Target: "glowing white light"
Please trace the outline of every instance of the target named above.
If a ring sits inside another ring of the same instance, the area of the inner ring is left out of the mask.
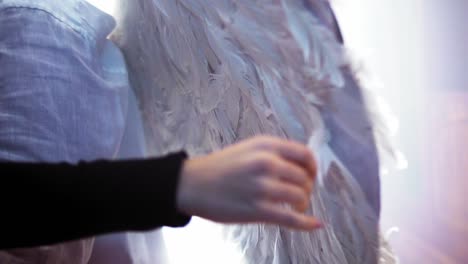
[[[199,263],[208,264],[244,264],[241,253],[234,244],[223,239],[222,232],[223,234],[222,226],[214,223],[197,218],[195,217],[187,227],[180,229],[164,228],[163,232],[170,264]]]
[[[116,0],[87,0],[88,2],[105,12],[112,15],[113,14],[114,14],[116,4]]]

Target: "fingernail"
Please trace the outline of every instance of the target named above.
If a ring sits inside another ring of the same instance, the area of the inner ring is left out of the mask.
[[[315,225],[315,228],[320,229],[325,228],[325,224],[323,222],[317,221]]]

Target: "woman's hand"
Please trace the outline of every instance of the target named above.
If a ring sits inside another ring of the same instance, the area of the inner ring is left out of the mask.
[[[222,150],[209,155],[188,160],[184,164],[178,189],[177,204],[180,211],[188,214],[198,216],[218,222],[229,223],[240,223],[263,222],[281,225],[296,229],[311,230],[321,226],[318,220],[304,214],[309,204],[309,198],[312,190],[316,172],[316,165],[312,154],[307,147],[301,144],[272,137],[263,136],[250,139],[228,147]],[[285,203],[292,206],[288,208]]]

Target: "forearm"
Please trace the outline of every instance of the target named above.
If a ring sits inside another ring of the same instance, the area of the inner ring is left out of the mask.
[[[75,165],[65,164],[0,163],[0,170],[4,172],[1,180],[3,189],[0,195],[3,211],[2,223],[0,227],[0,248],[25,247],[56,243],[101,234],[123,231],[136,231],[152,229],[161,226],[184,226],[190,218],[177,212],[175,201],[179,174],[185,154],[180,153],[158,159],[109,162],[99,161]]]

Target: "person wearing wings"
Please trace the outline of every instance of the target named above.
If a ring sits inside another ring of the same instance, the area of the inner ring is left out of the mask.
[[[0,62],[5,70],[1,72],[0,119],[1,124],[0,153],[2,160],[28,163],[16,168],[27,180],[31,171],[23,168],[41,168],[45,180],[54,165],[32,163],[68,162],[59,171],[82,180],[76,172],[88,168],[89,185],[103,164],[91,162],[99,159],[164,157],[182,150],[192,158],[183,163],[184,155],[179,156],[169,192],[172,213],[182,213],[183,221],[176,221],[178,225],[186,225],[191,214],[224,223],[237,223],[226,227],[230,238],[238,244],[248,263],[393,263],[394,259],[380,235],[379,226],[380,202],[378,145],[375,134],[380,129],[366,104],[366,98],[346,53],[337,22],[327,1],[309,0],[254,1],[250,0],[150,0],[120,1],[116,21],[82,0],[53,1],[3,0],[0,4],[2,30],[0,42]],[[2,252],[0,257],[10,262],[43,263],[88,263],[92,252],[101,244],[90,238],[53,246]],[[111,228],[102,222],[102,227],[44,240],[40,238],[18,246],[38,246],[44,241],[54,243],[112,232],[138,230],[173,224],[167,222],[133,226],[123,222]],[[112,176],[122,163],[110,162],[106,172]],[[12,180],[7,183],[20,189],[21,182]],[[80,165],[69,164],[84,160],[92,163]],[[95,195],[108,195],[112,192],[95,191]],[[240,210],[242,203],[253,210]],[[56,192],[45,188],[47,196]],[[250,192],[263,195],[242,196]],[[86,204],[80,207],[86,216]],[[226,199],[217,201],[218,193]],[[293,228],[310,231],[299,232]]]

